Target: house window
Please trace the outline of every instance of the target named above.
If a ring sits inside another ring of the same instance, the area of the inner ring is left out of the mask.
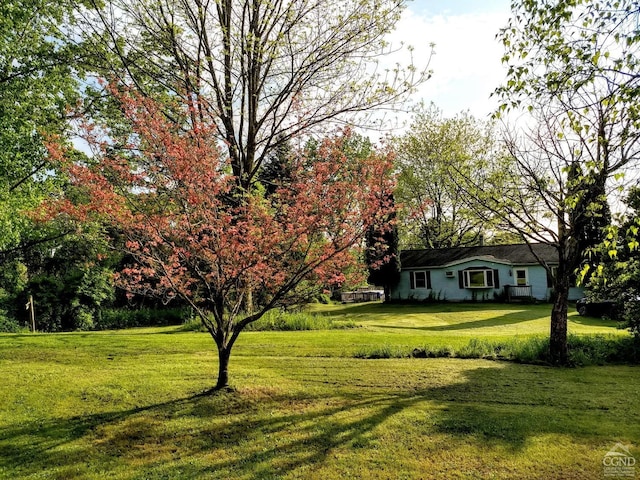
[[[516,268],[515,270],[514,268],[515,281],[517,286],[525,286],[529,285],[528,280],[528,269],[524,268]]]
[[[410,271],[410,287],[412,290],[417,289],[431,289],[431,284],[430,271]]]
[[[463,270],[463,284],[464,288],[485,288],[494,287],[494,270],[488,269],[474,269],[470,270]]]

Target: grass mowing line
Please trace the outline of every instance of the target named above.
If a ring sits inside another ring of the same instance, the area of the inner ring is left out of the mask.
[[[231,358],[231,377],[237,390],[213,396],[199,395],[213,384],[217,361],[212,341],[205,333],[176,333],[171,329],[139,330],[131,332],[0,337],[0,429],[0,478],[306,478],[588,478],[603,478],[602,457],[618,441],[632,446],[632,454],[639,459],[640,427],[630,419],[639,417],[640,368],[619,366],[555,369],[539,366],[456,359],[407,359],[359,360],[344,355],[366,345],[416,345],[415,341],[436,345],[457,340],[461,346],[470,340],[462,328],[453,331],[395,328],[369,327],[368,322],[380,323],[380,311],[360,329],[304,332],[245,332]],[[511,337],[513,324],[507,322],[502,336],[488,323],[468,329],[487,342]],[[413,327],[438,326],[423,322],[416,308]],[[603,325],[583,326],[600,332]]]
[[[391,305],[376,303],[365,304],[325,305],[309,305],[311,312],[324,314],[330,317],[356,321],[364,326],[417,329],[436,335],[441,332],[473,335],[508,334],[548,334],[551,305],[547,304],[532,305],[453,303],[445,304]],[[579,316],[573,310],[569,315],[569,330],[573,333],[613,333],[617,332],[616,323],[609,320]]]
[[[580,478],[597,478],[601,473],[598,457],[607,452],[610,437],[629,442],[638,441],[638,429],[624,419],[638,412],[636,405],[622,406],[634,391],[631,383],[638,379],[638,371],[628,367],[606,367],[605,379],[600,369],[563,370],[471,360],[380,360],[373,369],[370,362],[327,357],[313,362],[301,358],[265,359],[256,367],[254,358],[238,358],[235,365],[241,385],[236,392],[212,396],[188,394],[202,385],[199,381],[170,389],[181,373],[164,363],[156,366],[158,377],[166,377],[167,392],[147,396],[145,405],[123,409],[116,398],[112,403],[96,403],[97,412],[78,415],[54,413],[37,422],[15,422],[3,417],[0,438],[0,464],[21,478],[37,478],[44,470],[48,477],[98,478],[106,471],[110,478],[258,478],[292,478],[337,478],[358,472],[367,477],[385,476],[385,472],[402,471],[407,478],[484,477],[489,471],[494,478],[576,478],[572,472],[587,473]],[[157,378],[141,379],[136,391],[145,394],[148,387],[157,388]],[[626,379],[625,388],[612,392],[610,386]],[[181,369],[190,369],[186,358]],[[598,408],[610,404],[610,410]]]

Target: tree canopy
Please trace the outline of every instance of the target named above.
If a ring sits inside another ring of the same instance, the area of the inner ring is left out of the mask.
[[[607,199],[611,180],[640,159],[640,120],[637,99],[640,92],[640,38],[637,27],[637,1],[516,0],[512,4],[512,18],[499,36],[505,47],[504,63],[509,67],[507,82],[495,91],[503,101],[501,112],[523,107],[532,114],[533,122],[525,135],[508,135],[507,142],[516,166],[517,187],[505,192],[498,202],[483,204],[495,211],[502,211],[505,223],[531,240],[551,242],[558,250],[560,264],[554,282],[555,298],[551,318],[551,355],[556,363],[567,363],[567,296],[571,277],[584,259],[584,251],[601,240],[602,229],[609,221]],[[523,214],[514,215],[517,208]]]
[[[406,247],[443,248],[459,246],[475,245],[493,232],[493,215],[479,214],[473,206],[473,196],[465,192],[463,178],[471,178],[500,161],[500,149],[492,124],[476,119],[468,113],[461,113],[452,118],[444,118],[441,111],[432,104],[427,107],[422,105],[414,110],[413,120],[408,131],[402,135],[394,138],[392,143],[397,153],[396,163],[399,173],[396,199],[401,206],[399,226],[402,245]]]
[[[68,42],[68,26],[74,2],[42,0],[29,1],[9,0],[0,4],[0,115],[0,233],[0,262],[7,260],[8,255],[43,238],[32,238],[33,229],[25,211],[36,206],[55,186],[53,177],[46,173],[46,151],[43,140],[49,136],[62,136],[68,129],[67,107],[74,105],[79,96],[76,72],[78,47]]]
[[[607,235],[600,244],[591,249],[590,254],[598,259],[584,266],[582,274],[586,281],[588,296],[596,300],[615,300],[618,304],[618,311],[624,327],[629,329],[635,337],[637,342],[640,341],[640,187],[636,186],[630,189],[625,201],[629,211],[619,217],[616,222],[607,229]]]
[[[146,95],[160,96],[158,92],[181,97],[184,103],[191,103],[191,122],[207,122],[216,127],[213,133],[221,142],[235,177],[242,188],[248,188],[257,176],[265,159],[288,140],[345,122],[370,123],[362,118],[378,107],[390,107],[405,99],[415,86],[427,79],[429,73],[412,65],[384,69],[376,65],[383,53],[389,49],[384,36],[396,26],[405,3],[401,0],[307,0],[243,1],[160,0],[152,2],[120,0],[93,3],[94,8],[85,13],[85,28],[98,42],[95,52],[102,54],[103,71],[133,86]]]
[[[267,197],[261,188],[239,191],[228,159],[221,154],[214,134],[217,128],[216,123],[198,122],[185,129],[166,119],[158,103],[134,93],[117,93],[134,135],[120,137],[106,126],[86,125],[87,141],[99,147],[100,155],[86,164],[69,160],[57,144],[51,144],[50,153],[68,173],[78,192],[75,200],[62,199],[49,208],[52,216],[68,215],[81,220],[96,218],[114,225],[126,239],[125,250],[136,261],[118,275],[119,282],[130,290],[170,300],[178,297],[192,307],[214,339],[219,353],[218,389],[228,385],[227,367],[231,349],[241,331],[269,310],[309,299],[304,280],[313,280],[313,285],[328,285],[344,282],[344,273],[362,255],[357,252],[366,231],[392,208],[383,195],[392,189],[390,176],[392,161],[388,153],[371,151],[366,155],[347,155],[351,134],[347,131],[322,141],[313,152],[298,149],[291,157],[291,175]],[[185,113],[193,106],[183,105]]]

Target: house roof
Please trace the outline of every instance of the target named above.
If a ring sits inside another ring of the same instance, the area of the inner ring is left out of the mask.
[[[558,251],[553,245],[537,243],[528,245],[524,244],[477,246],[469,247],[457,247],[436,249],[403,250],[400,255],[402,268],[435,267],[445,267],[475,259],[515,265],[528,265],[539,264],[538,260],[532,251],[541,259],[548,264],[558,264]]]

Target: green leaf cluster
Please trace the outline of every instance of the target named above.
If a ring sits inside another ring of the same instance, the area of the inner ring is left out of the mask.
[[[464,111],[452,118],[445,118],[440,110],[433,104],[426,106],[422,104],[415,108],[412,123],[406,133],[393,139],[393,145],[397,153],[398,186],[395,197],[401,208],[399,214],[400,242],[405,247],[442,248],[477,244],[483,236],[495,231],[494,219],[479,212],[477,198],[482,193],[471,186],[479,177],[498,170],[496,166],[502,156],[493,123],[481,121]],[[491,196],[494,192],[487,192],[485,196]],[[500,178],[495,182],[500,185]]]
[[[45,143],[48,139],[63,138],[69,127],[67,108],[79,99],[78,60],[79,46],[70,41],[73,2],[45,0],[8,0],[0,3],[0,126],[0,227],[0,252],[19,246],[25,234],[33,227],[24,212],[39,204],[44,198],[57,190],[56,180],[46,160],[47,154]]]

